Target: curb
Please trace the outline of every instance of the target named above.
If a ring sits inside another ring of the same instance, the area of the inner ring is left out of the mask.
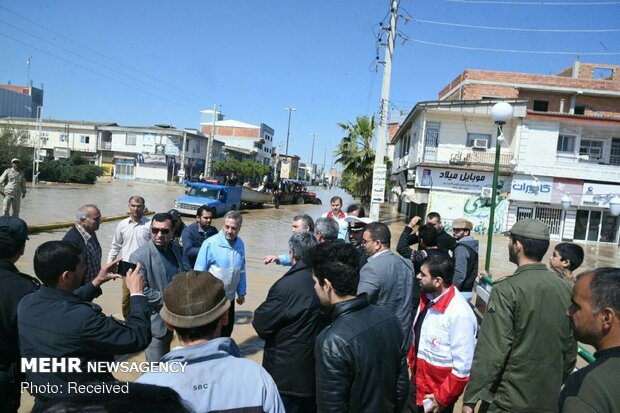
[[[75,221],[61,222],[50,224],[38,225],[28,226],[28,233],[31,234],[57,229],[71,227],[75,225]],[[123,219],[129,216],[129,213],[105,217],[101,217],[101,222],[107,222],[119,220]],[[144,213],[145,216],[155,214],[149,211]]]

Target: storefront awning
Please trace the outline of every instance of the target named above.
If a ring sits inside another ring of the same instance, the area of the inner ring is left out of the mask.
[[[419,189],[409,188],[403,192],[402,197],[403,202],[411,202],[417,204],[424,204],[428,203],[428,193]]]

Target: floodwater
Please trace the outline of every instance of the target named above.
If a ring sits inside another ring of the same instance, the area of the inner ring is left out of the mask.
[[[279,210],[267,205],[262,208],[242,211],[243,223],[240,236],[245,242],[247,258],[248,293],[245,304],[237,307],[236,323],[233,335],[245,356],[261,363],[263,342],[257,336],[251,325],[253,312],[264,299],[270,286],[285,272],[287,268],[272,264],[267,266],[261,261],[264,255],[287,253],[288,239],[291,233],[291,221],[296,214],[306,213],[316,219],[329,210],[329,199],[336,194],[343,198],[345,207],[354,202],[352,197],[339,188],[328,189],[313,188],[324,205],[282,205]],[[127,201],[131,195],[140,195],[145,198],[147,207],[150,211],[161,212],[172,208],[174,198],[184,194],[184,188],[180,185],[148,183],[121,180],[108,183],[99,183],[95,185],[41,185],[30,189],[22,204],[21,217],[30,225],[38,225],[74,221],[77,208],[86,203],[97,204],[104,216],[118,215],[127,211]],[[617,246],[582,244],[587,254],[582,269],[588,269],[604,266],[617,266],[620,261],[620,251]],[[26,246],[25,254],[16,264],[21,271],[33,275],[33,257],[36,247],[45,241],[61,239],[68,228],[32,234]],[[494,236],[491,271],[497,277],[512,273],[516,267],[508,261],[507,240],[502,236]],[[111,281],[103,286],[104,294],[96,300],[106,314],[121,318],[121,281]],[[381,210],[381,221],[389,225],[392,232],[392,249],[395,249],[398,238],[405,224],[405,217],[397,213],[391,205],[383,204]],[[104,222],[97,233],[105,261],[117,222]],[[480,265],[483,269],[487,238],[478,237],[480,241]],[[33,398],[24,394],[20,412],[30,411]],[[118,375],[120,380],[136,380],[136,375]],[[222,219],[218,218],[213,221],[214,227],[221,228]],[[186,224],[193,223],[194,217],[183,217]],[[140,354],[133,357],[140,359],[144,356]],[[546,255],[547,260],[552,248]]]

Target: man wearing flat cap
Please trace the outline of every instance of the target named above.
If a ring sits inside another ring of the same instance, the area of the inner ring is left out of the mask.
[[[176,275],[163,292],[163,306],[160,312],[161,317],[177,334],[180,345],[164,356],[160,361],[164,363],[175,361],[187,363],[184,372],[150,372],[141,376],[137,382],[169,387],[177,391],[191,406],[197,412],[226,411],[255,411],[277,413],[285,411],[273,379],[261,366],[250,360],[244,359],[233,339],[221,336],[222,327],[229,323],[229,308],[231,304],[225,292],[223,282],[208,272],[188,271]]]
[[[555,412],[561,388],[576,364],[577,345],[572,336],[570,325],[564,314],[566,309],[571,303],[569,286],[561,279],[548,271],[542,260],[549,247],[549,227],[541,221],[534,219],[524,219],[514,224],[508,233],[509,239],[508,246],[510,261],[519,266],[513,275],[495,281],[489,299],[479,334],[468,384],[463,397],[463,413],[471,413],[478,399],[483,401],[482,411],[491,412],[505,411],[520,412]]]
[[[4,196],[3,205],[3,215],[8,216],[12,207],[12,216],[19,217],[21,198],[24,198],[26,194],[26,183],[24,171],[20,169],[20,160],[14,157],[11,161],[11,168],[6,169],[0,177],[0,195]]]
[[[20,384],[25,378],[19,371],[20,352],[18,342],[17,315],[17,307],[19,302],[23,297],[39,288],[40,284],[38,280],[28,275],[19,272],[15,265],[18,259],[24,254],[28,233],[27,224],[19,218],[3,216],[0,219],[0,404],[2,413],[17,412],[20,405]]]
[[[473,227],[472,222],[464,218],[459,218],[452,221],[452,226],[453,236],[457,241],[453,256],[454,256],[455,264],[453,282],[454,286],[458,289],[466,300],[471,300],[473,293],[472,293],[475,281],[478,274],[479,242],[471,236],[471,231]]]

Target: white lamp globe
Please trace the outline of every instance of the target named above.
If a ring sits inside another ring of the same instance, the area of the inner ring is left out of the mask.
[[[571,205],[571,198],[566,194],[564,194],[561,199],[561,204],[562,208],[566,211],[570,209]]]
[[[513,115],[513,107],[506,102],[499,102],[494,105],[491,110],[491,114],[493,121],[497,124],[505,124]]]
[[[620,215],[620,196],[616,195],[614,195],[609,202],[609,212],[611,216],[616,216]]]

